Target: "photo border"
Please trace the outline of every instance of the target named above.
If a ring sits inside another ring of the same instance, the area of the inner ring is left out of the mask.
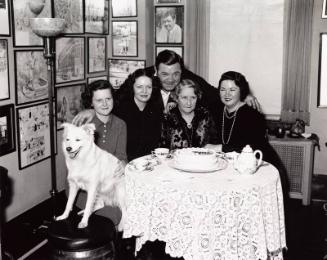
[[[111,0],[111,8],[112,18],[122,18],[133,17],[137,17],[138,15],[138,11],[137,0],[134,0],[135,6],[135,15],[133,12],[132,15],[126,15],[118,16],[114,16],[114,10],[113,1],[115,0]],[[130,1],[132,0],[128,0]]]
[[[1,101],[5,100],[10,99],[10,80],[9,69],[9,65],[8,48],[8,40],[6,39],[0,39],[0,41],[1,41],[5,42],[6,48],[6,57],[7,61],[6,59],[7,69],[7,83],[8,97],[1,98],[0,96],[0,101]],[[2,88],[3,87],[3,82],[1,82],[1,84],[0,88]],[[5,87],[7,86],[4,86],[4,88]]]
[[[84,2],[84,29],[85,33],[97,35],[96,34],[104,35],[108,35],[109,33],[109,25],[110,27],[109,20],[110,15],[109,12],[109,0],[103,0],[105,4],[104,9],[104,16],[102,17],[103,25],[106,24],[106,27],[103,26],[105,29],[100,32],[88,31],[87,28],[87,22],[86,15],[87,5],[86,0]],[[92,2],[98,1],[100,0],[88,0]]]
[[[112,57],[138,57],[138,21],[136,20],[116,20],[111,22],[112,24],[112,33],[111,37],[112,53]],[[113,27],[114,29],[114,23],[118,23],[117,22],[131,23],[135,23],[136,25],[136,38],[135,42],[136,48],[136,54],[134,55],[119,55],[115,54],[114,47],[114,32]]]
[[[107,71],[107,37],[105,36],[91,36],[93,37],[88,37],[87,42],[87,73],[89,74],[105,72]],[[90,71],[90,51],[91,53],[90,44],[90,40],[93,39],[104,39],[105,41],[105,47],[104,45],[105,50],[105,54],[104,58],[105,62],[105,65],[103,70],[95,71]]]
[[[181,0],[156,0],[156,3],[159,4],[176,4],[181,3]]]
[[[108,75],[99,75],[101,76],[89,77],[87,79],[87,85],[88,85],[97,80],[108,80]]]
[[[327,75],[325,78],[325,82],[322,82],[322,75],[326,74],[325,71],[327,71],[327,33],[320,33],[320,40],[319,55],[319,59],[318,78],[318,84],[317,103],[317,107],[320,108],[327,108],[327,99],[325,103],[321,104],[322,86],[326,87],[325,93],[327,93]]]
[[[6,116],[7,118],[7,123],[8,139],[8,143],[6,144],[0,145],[0,157],[7,154],[14,152],[16,150],[15,135],[15,119],[14,104],[10,104],[6,105],[0,106],[0,117],[2,117]]]
[[[6,19],[8,23],[8,27],[6,28],[8,32],[8,33],[0,31],[0,36],[9,36],[7,37],[11,36],[11,26],[10,22],[11,22],[10,16],[11,12],[10,7],[9,0],[5,0],[6,7],[4,11],[4,16],[8,16],[7,17],[3,19]],[[6,25],[3,26],[6,27]]]
[[[165,49],[171,50],[177,53],[178,54],[184,59],[184,46],[170,45],[156,45],[155,48],[155,56],[156,58],[159,53],[159,49],[158,51],[159,48],[164,48],[164,49],[160,51],[160,52],[164,50]],[[181,50],[181,54],[183,55],[181,55],[173,49],[178,48],[182,49]]]
[[[322,13],[321,17],[322,19],[326,19],[327,17],[327,0],[323,0]]]

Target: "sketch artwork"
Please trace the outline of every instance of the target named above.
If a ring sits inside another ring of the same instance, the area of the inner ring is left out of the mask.
[[[98,38],[94,37],[95,38],[89,38],[88,47],[88,65],[89,73],[105,71],[106,67],[106,38],[104,37],[100,38],[99,36]]]
[[[0,40],[0,83],[1,81],[0,88],[0,100],[8,99],[10,98],[9,85],[9,80],[8,61],[8,44],[7,40]]]

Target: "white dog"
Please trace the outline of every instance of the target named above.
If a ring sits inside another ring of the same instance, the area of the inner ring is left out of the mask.
[[[78,190],[83,188],[87,193],[87,200],[83,216],[80,223],[78,224],[78,228],[83,228],[87,226],[90,215],[95,211],[107,205],[118,206],[122,212],[122,218],[117,229],[121,231],[123,226],[123,218],[125,211],[125,192],[124,169],[120,160],[111,154],[99,148],[94,142],[94,132],[95,128],[94,124],[88,124],[78,127],[72,124],[65,123],[61,125],[64,127],[63,140],[62,144],[68,170],[68,174],[69,194],[67,204],[64,213],[55,219],[58,220],[66,219],[72,209]]]

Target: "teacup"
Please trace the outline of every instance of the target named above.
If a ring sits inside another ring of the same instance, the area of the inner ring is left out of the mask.
[[[156,148],[155,150],[154,148],[154,153],[158,158],[162,158],[162,159],[166,158],[169,154],[169,149],[167,148]]]

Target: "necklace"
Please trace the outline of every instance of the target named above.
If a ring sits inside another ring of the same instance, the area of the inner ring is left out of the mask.
[[[224,144],[228,144],[230,140],[232,134],[233,128],[235,123],[238,110],[238,107],[232,116],[228,117],[227,114],[227,110],[225,105],[222,117],[222,143]],[[229,119],[233,118],[232,126],[231,127],[229,132],[227,141],[225,143],[225,115],[227,119]]]
[[[238,109],[237,109],[234,111],[230,113],[227,111],[226,107],[224,107],[224,115],[225,115],[227,119],[231,119],[231,118],[235,117]]]

